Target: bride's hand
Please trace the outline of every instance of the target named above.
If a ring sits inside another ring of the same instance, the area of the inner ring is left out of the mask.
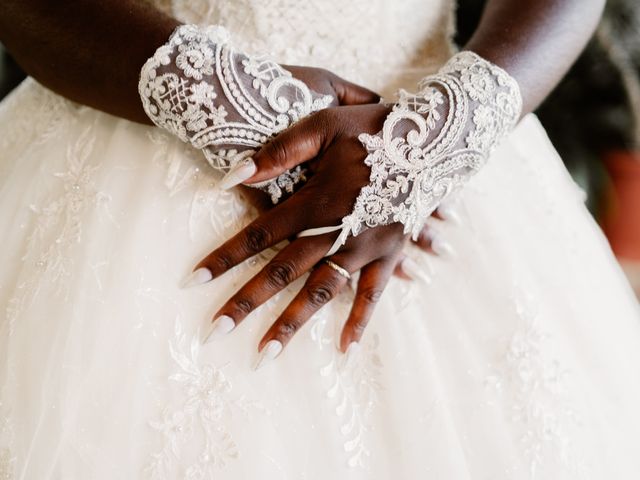
[[[359,85],[348,81],[328,70],[321,68],[302,66],[281,65],[282,67],[290,72],[293,77],[303,82],[312,90],[318,93],[326,95],[331,95],[335,99],[331,106],[346,105],[374,104],[379,102],[380,96],[374,92]]]
[[[285,201],[260,216],[244,229],[196,265],[206,280],[218,277],[236,265],[256,254],[307,229],[339,225],[342,218],[350,213],[361,187],[369,183],[369,167],[364,164],[366,153],[357,136],[364,132],[374,134],[380,130],[390,110],[388,106],[378,104],[330,108],[311,115],[280,134],[254,156],[257,173],[244,178],[245,183],[267,180],[298,164],[315,159],[310,166],[314,174],[301,190]],[[215,316],[215,334],[230,331],[256,308],[303,274],[312,270],[304,286],[264,336],[259,345],[261,352],[270,341],[268,351],[271,356],[277,355],[301,326],[320,308],[338,294],[348,281],[347,275],[361,270],[354,302],[340,339],[340,350],[345,351],[351,343],[359,340],[375,306],[402,255],[401,251],[407,239],[400,224],[393,224],[363,231],[359,236],[350,238],[342,248],[324,262],[323,258],[337,237],[335,232],[317,236],[297,238],[279,252],[264,268],[221,307]],[[414,276],[422,275],[412,266]],[[403,259],[403,263],[410,265],[410,259]]]
[[[290,72],[293,77],[302,82],[314,92],[318,94],[331,96],[332,100],[330,106],[347,105],[374,104],[379,102],[380,96],[374,92],[357,84],[348,81],[328,70],[321,68],[302,66],[282,65],[283,68]],[[260,212],[267,210],[274,205],[264,190],[245,187],[243,192],[247,200]],[[232,148],[242,148],[242,146],[231,145]],[[285,198],[290,194],[282,192]]]

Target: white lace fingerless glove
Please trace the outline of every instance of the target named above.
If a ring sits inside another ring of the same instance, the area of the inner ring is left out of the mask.
[[[373,227],[398,222],[404,224],[404,231],[417,237],[427,219],[443,199],[480,169],[500,140],[510,132],[520,117],[522,102],[517,82],[503,70],[471,52],[466,51],[456,54],[438,73],[421,80],[419,93],[413,94],[401,91],[397,102],[385,121],[382,131],[375,135],[362,134],[358,137],[369,153],[364,162],[371,167],[370,183],[361,189],[351,214],[343,218],[341,227],[327,227],[316,232],[306,231],[305,235],[341,229],[341,233],[329,254],[335,252],[347,239],[349,235],[357,235],[365,227]]]
[[[139,90],[145,112],[154,123],[201,150],[212,167],[226,172],[238,162],[250,156],[273,136],[309,113],[325,108],[333,101],[332,96],[315,93],[279,65],[264,56],[250,56],[234,51],[230,44],[230,34],[220,26],[199,27],[194,25],[182,25],[176,29],[165,45],[161,46],[142,68],[140,77]],[[300,166],[258,186],[269,193],[275,204],[281,196],[283,190],[291,192],[295,184],[304,179],[304,172]]]

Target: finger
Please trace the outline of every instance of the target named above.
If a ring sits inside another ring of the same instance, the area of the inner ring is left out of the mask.
[[[455,202],[451,202],[447,201],[442,203],[441,204],[434,213],[435,217],[437,213],[437,218],[449,222],[453,224],[460,225],[463,223],[461,217],[459,213],[459,209]]]
[[[399,259],[396,264],[393,272],[395,276],[406,280],[417,281],[421,281],[427,284],[431,284],[431,276],[427,270],[419,265],[415,260],[403,254]]]
[[[419,249],[424,251],[428,253],[434,253],[431,245],[432,241],[432,234],[429,227],[425,225],[420,232],[417,239],[412,241]]]
[[[422,250],[428,253],[434,253],[431,245],[432,243],[434,233],[432,228],[428,224],[424,224],[421,230],[417,239],[411,239],[412,243]],[[431,217],[439,221],[435,223],[437,223],[445,220],[442,216],[440,210],[436,209],[431,213]]]
[[[262,366],[266,361],[271,360],[277,356],[301,327],[307,322],[309,318],[338,294],[347,283],[349,279],[325,263],[321,263],[310,275],[303,287],[270,328],[259,343],[258,349],[260,353],[256,368]],[[342,254],[331,257],[336,263],[344,268],[347,264],[348,254]]]
[[[332,127],[327,110],[323,110],[304,118],[288,129],[280,133],[264,146],[253,156],[254,173],[241,181],[248,184],[258,183],[271,179],[296,166],[313,159],[317,156],[325,144]]]
[[[340,340],[340,351],[345,352],[353,342],[359,342],[375,308],[392,274],[396,261],[392,258],[385,258],[373,262],[362,268],[359,279],[356,294],[349,317],[343,328]]]
[[[393,275],[399,278],[401,278],[405,280],[413,280],[403,269],[402,265],[403,261],[407,258],[406,255],[402,254],[396,264],[393,271]]]
[[[337,76],[334,80],[331,81],[332,86],[338,97],[340,105],[353,105],[377,103],[379,102],[381,97],[373,91],[343,79]]]
[[[417,239],[411,242],[419,248],[419,249],[427,253],[437,255],[443,257],[454,257],[456,253],[452,245],[446,241],[442,233],[440,232],[435,232],[432,228],[425,226],[421,231]]]
[[[289,198],[285,202],[266,212],[208,255],[196,265],[191,277],[187,282],[187,286],[204,283],[216,278],[245,260],[309,227],[306,216],[299,214],[299,210],[304,206],[307,196],[301,191],[294,197]],[[194,278],[199,278],[203,281],[195,282],[190,282]]]
[[[228,333],[247,317],[254,310],[309,270],[321,260],[331,246],[334,238],[328,234],[319,236],[297,239],[280,252],[256,275],[251,279],[226,302],[213,317],[213,323],[204,339],[203,343],[221,333]]]
[[[247,187],[243,185],[239,186],[242,196],[260,213],[270,210],[274,205],[269,196],[259,189]]]

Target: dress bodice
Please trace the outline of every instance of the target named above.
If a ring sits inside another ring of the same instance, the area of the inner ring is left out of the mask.
[[[279,63],[316,66],[326,68],[350,80],[361,83],[384,94],[393,93],[400,85],[411,89],[418,79],[435,70],[448,59],[452,52],[451,38],[453,30],[453,2],[448,0],[315,0],[302,2],[297,0],[156,0],[160,7],[180,20],[190,23],[223,25],[232,32],[235,44],[248,53],[270,52]]]

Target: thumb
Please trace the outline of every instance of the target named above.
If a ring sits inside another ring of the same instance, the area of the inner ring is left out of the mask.
[[[379,103],[381,97],[374,92],[361,86],[338,77],[332,81],[332,85],[337,95],[340,105],[354,105]]]
[[[264,146],[250,158],[245,159],[230,170],[221,182],[222,188],[229,188],[240,183],[253,184],[272,179],[292,168],[316,157],[322,148],[327,137],[327,123],[321,119],[325,116],[322,110],[303,119],[294,125],[280,133]]]

